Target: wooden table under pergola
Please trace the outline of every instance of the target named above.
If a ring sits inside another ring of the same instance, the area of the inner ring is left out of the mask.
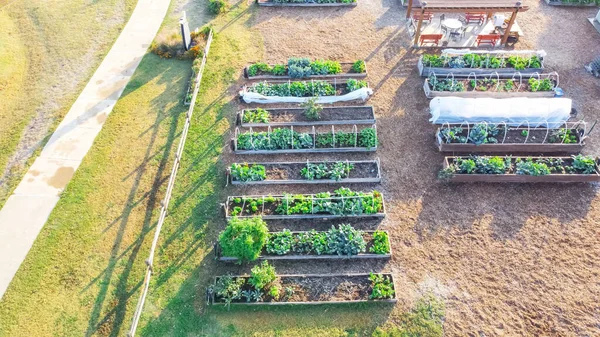
[[[488,13],[488,19],[494,12],[511,12],[512,14],[507,27],[501,41],[502,45],[506,44],[509,34],[514,23],[518,12],[522,12],[527,11],[530,7],[522,5],[522,1],[512,0],[408,0],[407,18],[411,18],[411,12],[416,12],[420,13],[415,35],[414,45],[417,46],[421,32],[422,24],[425,13],[456,13],[479,12],[484,12]]]

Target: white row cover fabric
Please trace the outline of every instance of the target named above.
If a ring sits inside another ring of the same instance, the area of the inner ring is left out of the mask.
[[[498,123],[504,122],[512,126],[517,126],[529,123],[530,126],[538,126],[557,125],[569,119],[571,111],[572,101],[566,98],[509,98],[505,99],[479,98],[436,97],[430,103],[431,122],[435,124],[454,123],[460,123],[464,122],[475,123],[481,122]]]
[[[259,103],[263,104],[274,103],[302,103],[312,98],[313,97],[293,97],[289,96],[285,97],[275,96],[265,96],[257,93],[244,91],[240,91],[240,95],[245,103]],[[340,96],[319,96],[316,102],[321,104],[325,104],[345,101],[349,101],[361,99],[363,101],[367,100],[373,93],[373,90],[369,88],[362,88]]]

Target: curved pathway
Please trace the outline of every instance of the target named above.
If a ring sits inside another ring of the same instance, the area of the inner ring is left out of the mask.
[[[159,29],[168,10],[170,0],[139,0],[128,22],[113,46],[44,148],[0,212],[0,299],[4,293],[59,199],[62,192],[92,145],[104,122],[116,103]]]

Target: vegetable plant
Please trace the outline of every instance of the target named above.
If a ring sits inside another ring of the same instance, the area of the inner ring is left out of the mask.
[[[370,297],[372,299],[390,299],[394,297],[395,292],[393,283],[390,277],[379,274],[370,273],[369,278],[371,282],[372,291]]]
[[[243,118],[243,122],[246,123],[269,123],[270,117],[270,116],[267,110],[261,108],[257,108],[255,109],[251,109],[244,111]]]
[[[267,240],[268,234],[267,224],[259,217],[242,219],[235,218],[229,220],[226,228],[219,236],[219,244],[224,256],[230,256],[238,258],[240,263],[246,261],[251,261],[258,258]]]
[[[366,71],[366,66],[364,60],[358,60],[352,64],[352,71],[355,73],[365,73]]]
[[[305,102],[299,105],[304,109],[304,115],[307,119],[312,120],[317,120],[321,119],[321,113],[323,109],[322,105],[315,103],[319,99],[316,97],[309,99]]]
[[[242,287],[246,281],[242,278],[234,278],[228,275],[225,275],[218,278],[216,284],[210,287],[209,291],[214,293],[217,296],[224,300],[225,306],[229,307],[233,300],[236,300],[242,298]]]
[[[317,164],[307,163],[306,167],[301,170],[301,176],[307,180],[324,179],[330,179],[338,181],[342,179],[347,178],[350,172],[354,167],[354,165],[346,162],[337,162],[330,164],[325,163]]]
[[[516,164],[516,174],[525,175],[540,176],[547,175],[551,173],[550,169],[545,163],[539,162],[534,162],[531,157],[525,160],[517,159]]]
[[[581,173],[584,174],[594,174],[596,171],[596,162],[594,158],[590,156],[586,156],[579,154],[578,155],[572,156],[573,160],[573,162],[572,166]]]
[[[259,265],[254,266],[251,270],[251,275],[249,279],[248,278],[248,283],[253,286],[257,290],[266,290],[270,284],[274,282],[277,278],[274,267],[270,265],[267,261],[264,261]]]
[[[368,86],[367,82],[363,80],[349,79],[348,79],[346,84],[347,88],[347,92],[352,92],[359,89],[363,88],[368,87]]]
[[[250,166],[246,163],[240,164],[235,163],[231,165],[230,170],[233,180],[245,182],[250,181],[261,181],[266,179],[266,173],[264,165],[255,165]]]
[[[346,224],[342,224],[337,227],[339,228],[332,227],[327,233],[328,249],[328,253],[334,255],[334,254],[341,255],[355,255],[365,251],[366,247],[366,243],[363,236],[363,232],[355,229],[351,226]]]
[[[547,78],[539,80],[534,78],[530,78],[528,82],[530,90],[530,91],[534,92],[543,91],[552,91],[554,87],[554,85],[551,79]]]
[[[383,231],[378,230],[373,233],[373,244],[370,248],[369,250],[371,253],[380,254],[389,254],[390,250],[388,234],[384,231]]]
[[[292,247],[293,241],[293,235],[289,230],[285,229],[283,231],[269,234],[268,239],[266,246],[266,250],[268,254],[283,255],[289,253]]]

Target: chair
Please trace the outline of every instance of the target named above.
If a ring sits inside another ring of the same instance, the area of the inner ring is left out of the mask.
[[[510,32],[508,37],[507,39],[507,43],[505,43],[509,46],[513,46],[519,41],[519,37],[520,37],[518,32]]]
[[[467,19],[465,17],[461,16],[460,15],[458,19],[463,25],[467,25],[468,23]]]
[[[439,41],[442,40],[443,36],[442,34],[424,34],[420,36],[419,40],[421,45],[428,43],[432,43],[436,45],[436,46],[439,45]]]
[[[442,33],[445,35],[449,34],[448,33],[448,28],[443,24],[441,24],[440,28]]]
[[[445,21],[445,14],[441,14],[440,17],[440,28],[443,24],[444,19]]]
[[[450,33],[450,37],[455,40],[458,39],[458,40],[462,40],[462,39],[465,35],[467,27],[463,27],[455,31],[454,31]]]

